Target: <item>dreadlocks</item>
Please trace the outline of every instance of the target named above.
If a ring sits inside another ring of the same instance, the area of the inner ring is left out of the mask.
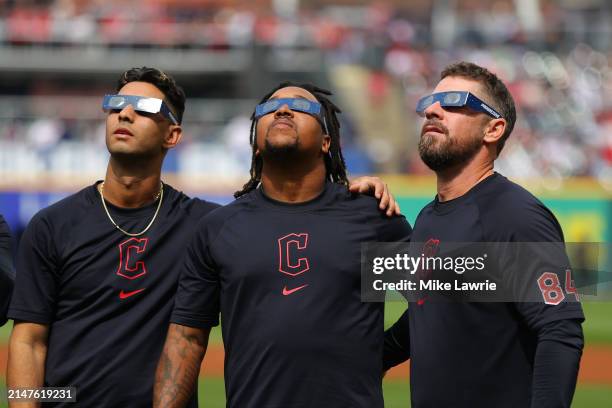
[[[312,93],[323,108],[327,130],[331,139],[329,154],[324,157],[326,172],[326,178],[333,182],[348,185],[345,162],[340,145],[340,125],[337,116],[341,111],[326,95],[332,95],[331,91],[317,87],[311,84],[296,84],[288,81],[282,83],[262,98],[258,104],[264,103],[278,90],[290,86],[302,88]],[[256,128],[257,122],[254,111],[251,116],[250,143],[252,147],[252,161],[250,171],[250,180],[244,185],[242,190],[235,192],[234,197],[237,198],[255,189],[259,184],[261,180],[261,174],[263,166],[263,161],[261,156],[256,154],[257,149],[256,136]]]

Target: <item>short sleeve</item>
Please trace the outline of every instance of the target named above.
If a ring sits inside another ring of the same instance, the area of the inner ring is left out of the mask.
[[[402,215],[398,216],[394,216],[390,218],[383,214],[382,214],[378,220],[378,242],[409,242],[412,234],[412,229],[406,218]]]
[[[50,224],[44,217],[37,215],[31,220],[22,237],[19,246],[16,265],[15,287],[8,314],[9,318],[19,320],[43,324],[50,324],[53,320],[55,315],[58,289],[58,266],[55,243],[56,239],[52,236]]]
[[[518,265],[506,266],[522,275],[516,276],[511,286],[517,298],[527,295],[529,299],[543,299],[537,302],[518,302],[514,304],[516,309],[530,328],[538,330],[549,322],[564,319],[573,319],[584,320],[583,312],[580,304],[573,295],[565,291],[565,271],[570,268],[570,263],[565,250],[562,231],[558,222],[552,213],[540,203],[531,203],[527,209],[520,212],[520,218],[516,219],[511,242],[518,243],[515,249],[519,253],[515,259],[519,259]],[[557,281],[547,280],[546,275],[551,273],[555,274]],[[557,293],[550,294],[550,288]],[[563,298],[554,298],[561,295]]]
[[[5,323],[14,283],[12,254],[11,247],[11,237],[9,228],[3,217],[0,214],[0,326]]]
[[[205,217],[199,224],[193,239],[187,249],[187,253],[181,270],[174,308],[170,322],[192,327],[208,328],[219,324],[220,301],[220,283],[218,270],[212,257],[210,246],[212,241]]]

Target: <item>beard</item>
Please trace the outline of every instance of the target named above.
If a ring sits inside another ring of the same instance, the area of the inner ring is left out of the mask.
[[[265,143],[265,150],[264,150],[266,154],[274,157],[278,157],[291,156],[298,152],[299,148],[299,140],[296,139],[293,143],[280,145],[271,143],[269,139],[266,138]]]
[[[482,139],[471,135],[466,141],[460,141],[456,138],[450,136],[449,131],[445,126],[438,122],[434,121],[428,121],[423,125],[434,125],[444,132],[444,136],[421,135],[418,147],[420,156],[424,163],[432,170],[436,172],[443,171],[463,163],[467,162],[474,157],[482,145]]]
[[[299,136],[296,129],[295,137],[289,138],[290,137],[280,138],[269,135],[273,129],[268,129],[265,136],[264,143],[264,148],[262,152],[266,157],[273,159],[280,159],[292,157],[299,153],[300,147],[300,143]]]

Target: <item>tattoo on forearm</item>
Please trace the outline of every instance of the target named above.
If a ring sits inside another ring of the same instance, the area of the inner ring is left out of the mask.
[[[154,407],[182,407],[188,402],[195,389],[201,362],[207,346],[207,338],[202,331],[198,331],[184,326],[176,325],[171,325],[156,373],[154,396]]]

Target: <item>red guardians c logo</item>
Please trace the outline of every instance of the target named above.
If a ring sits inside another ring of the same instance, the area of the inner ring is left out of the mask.
[[[279,271],[282,273],[295,276],[305,272],[309,270],[309,262],[307,257],[299,257],[299,253],[307,247],[308,243],[308,233],[292,233],[278,239],[279,259]]]
[[[140,277],[146,274],[147,272],[144,261],[139,261],[146,248],[148,238],[131,238],[119,244],[120,262],[118,267],[117,274],[125,278],[132,280]]]

